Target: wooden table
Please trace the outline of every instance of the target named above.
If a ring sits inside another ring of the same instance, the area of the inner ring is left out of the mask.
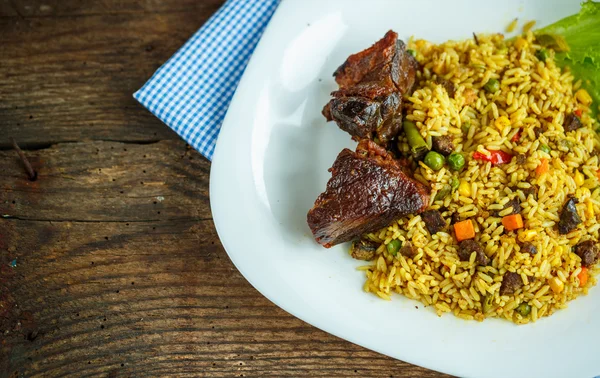
[[[291,316],[264,298],[235,269],[220,243],[212,221],[208,193],[210,163],[132,99],[132,93],[202,25],[221,4],[223,0],[114,0],[92,1],[70,0],[0,0],[0,377],[83,376],[322,376],[435,377],[443,375],[388,358],[327,334]],[[29,181],[8,137],[14,136],[38,173],[38,181]]]

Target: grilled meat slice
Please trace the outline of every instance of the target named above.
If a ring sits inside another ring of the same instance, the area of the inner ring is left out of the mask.
[[[343,130],[347,132],[357,139],[370,138],[374,135],[381,141],[386,143],[397,134],[402,126],[401,99],[399,93],[392,93],[383,99],[374,100],[364,97],[336,97],[329,102],[324,109],[323,113],[328,120],[335,120],[338,126]]]
[[[378,138],[381,144],[385,144],[398,134],[402,126],[402,95],[411,92],[415,82],[415,75],[418,65],[414,57],[406,52],[405,44],[397,38],[397,34],[390,30],[382,39],[369,48],[359,53],[352,55],[335,71],[334,76],[341,89],[332,93],[333,99],[324,107],[323,112],[328,121],[334,120],[341,129],[349,133],[357,140],[364,138]]]
[[[345,62],[335,71],[333,76],[340,87],[340,94],[347,95],[353,95],[360,94],[372,98],[398,91],[404,94],[411,92],[415,82],[415,73],[418,67],[418,63],[413,56],[407,53],[405,44],[399,39],[396,32],[389,30],[383,38],[367,49],[349,56]]]
[[[380,229],[399,217],[412,213],[418,213],[424,210],[429,202],[429,193],[426,187],[408,177],[403,171],[399,163],[385,150],[370,140],[361,140],[355,153],[348,149],[341,150],[330,171],[333,175],[327,184],[326,191],[319,196],[307,216],[307,222],[317,242],[328,248],[334,245],[354,239],[363,234]]]

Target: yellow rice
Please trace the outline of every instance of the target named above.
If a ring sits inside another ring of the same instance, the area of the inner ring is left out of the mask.
[[[430,236],[419,214],[408,216],[367,237],[380,243],[373,265],[360,268],[367,274],[364,290],[387,300],[397,293],[431,306],[439,315],[450,312],[461,318],[481,321],[487,317],[499,317],[522,324],[537,320],[567,306],[567,302],[587,292],[596,282],[595,269],[590,267],[588,284],[581,286],[577,277],[581,270],[581,260],[570,248],[583,240],[598,240],[600,226],[597,219],[600,214],[600,191],[597,174],[599,163],[594,151],[600,144],[596,133],[597,121],[592,119],[588,108],[575,98],[574,78],[568,70],[562,70],[553,63],[552,55],[544,64],[535,57],[537,44],[531,31],[513,41],[505,41],[502,35],[478,35],[478,44],[473,39],[436,45],[424,40],[411,40],[408,47],[415,51],[423,70],[418,73],[417,89],[407,100],[407,119],[415,123],[430,146],[433,135],[451,135],[457,152],[465,154],[467,164],[459,174],[444,168],[436,172],[422,164],[416,169],[415,178],[432,189],[430,208],[441,210],[444,219],[458,212],[461,220],[470,218],[475,226],[476,238],[492,262],[489,266],[476,266],[473,255],[470,261],[460,261],[457,255],[458,246],[450,228]],[[505,232],[500,217],[492,217],[492,211],[503,209],[504,204],[516,196],[520,199],[525,227],[515,232]],[[563,204],[571,193],[579,199],[577,209],[583,223],[568,235],[559,235],[556,227]],[[488,155],[493,149],[526,155],[526,162],[520,166],[514,159],[508,164],[494,166],[470,157],[475,150]],[[508,271],[519,273],[526,284],[516,294],[500,296],[499,292],[503,275]],[[385,246],[393,239],[412,243],[417,253],[414,258],[390,255]],[[577,109],[583,110],[582,128],[566,134],[562,126],[565,116]],[[435,194],[453,177],[460,179],[461,187],[443,200],[434,201]],[[537,176],[535,170],[544,155],[539,149],[542,143],[550,147],[549,172]],[[491,78],[501,80],[500,92],[491,95],[482,86]],[[451,81],[457,89],[452,99],[438,82],[439,78]],[[534,255],[520,252],[520,242],[531,241],[539,252]],[[531,305],[531,313],[524,317],[515,310],[523,301]],[[525,196],[521,190],[533,186],[538,187],[537,199]],[[481,300],[492,297],[492,307],[484,314]],[[535,127],[541,127],[545,133],[536,140]],[[398,145],[405,153],[410,148],[402,139]],[[501,117],[509,118],[508,126],[496,121]],[[520,129],[519,142],[510,141]]]

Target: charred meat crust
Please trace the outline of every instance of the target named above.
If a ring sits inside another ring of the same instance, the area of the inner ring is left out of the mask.
[[[425,186],[408,177],[403,171],[401,166],[386,150],[369,140],[364,140],[359,143],[356,153],[346,148],[341,151],[330,170],[332,176],[327,184],[325,192],[318,197],[313,207],[308,213],[307,218],[308,224],[316,240],[327,248],[356,238],[365,233],[376,231],[402,216],[423,211],[429,202],[429,191]]]
[[[416,72],[418,65],[414,57],[406,52],[406,47],[394,31],[388,31],[384,37],[369,48],[351,56],[335,71],[334,76],[340,88],[332,93],[333,98],[323,109],[323,114],[328,121],[334,120],[338,126],[358,140],[365,138],[377,138],[382,144],[386,144],[398,134],[402,127],[402,95],[411,92],[415,83]]]

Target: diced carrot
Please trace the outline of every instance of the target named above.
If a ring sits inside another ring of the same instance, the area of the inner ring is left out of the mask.
[[[471,220],[467,218],[467,220],[455,223],[454,228],[456,238],[459,242],[464,240],[471,239],[475,237],[475,232],[474,227]]]
[[[573,112],[576,116],[581,117],[582,115],[582,109],[577,109]]]
[[[541,160],[540,165],[537,167],[535,171],[538,176],[544,173],[548,172],[549,168],[548,159],[544,158],[542,159]]]
[[[513,215],[508,215],[503,217],[502,219],[502,223],[504,226],[506,230],[511,231],[518,229],[523,228],[523,220],[520,214],[511,214]]]
[[[579,286],[581,287],[585,285],[587,283],[588,279],[588,270],[586,267],[582,267],[582,269],[580,273],[577,276],[579,280]]]

